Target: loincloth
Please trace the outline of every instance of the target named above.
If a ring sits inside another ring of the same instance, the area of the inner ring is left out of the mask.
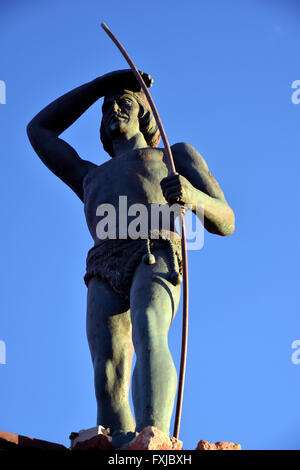
[[[129,299],[131,285],[134,272],[142,259],[146,262],[147,258],[142,257],[148,255],[152,256],[151,252],[159,248],[166,249],[168,267],[171,274],[182,273],[181,237],[176,233],[172,232],[161,231],[156,233],[155,238],[151,235],[148,239],[111,239],[101,240],[99,244],[89,250],[86,262],[86,273],[84,277],[85,284],[88,286],[89,281],[95,276],[108,283],[112,290],[119,294],[122,298]]]

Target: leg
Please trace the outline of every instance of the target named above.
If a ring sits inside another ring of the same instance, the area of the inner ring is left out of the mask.
[[[120,296],[110,289],[109,285],[94,277],[89,281],[87,304],[87,334],[94,370],[95,389],[98,409],[97,423],[110,428],[112,433],[126,433],[134,431],[135,425],[129,405],[129,388],[133,351],[133,346],[131,336],[131,325],[129,303],[124,301]]]
[[[132,328],[132,337],[136,354],[136,363],[133,376],[133,398],[136,421],[136,431],[140,432],[145,426],[154,425],[168,435],[177,387],[177,374],[168,346],[168,331],[172,320],[177,310],[180,297],[180,286],[175,286],[168,281],[168,266],[166,260],[166,252],[160,249],[155,251],[156,262],[153,266],[140,263],[135,272],[132,284],[130,297]]]

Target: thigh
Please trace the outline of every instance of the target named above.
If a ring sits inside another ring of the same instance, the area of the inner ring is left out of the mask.
[[[129,306],[129,302],[125,300],[112,290],[107,283],[95,277],[89,281],[87,299],[87,320],[86,324],[88,340],[93,362],[95,358],[100,359],[117,359],[117,356],[121,356],[124,351],[131,351],[131,323]]]
[[[166,249],[157,249],[152,251],[155,256],[156,262],[152,265],[147,265],[142,262],[139,264],[134,274],[130,294],[131,319],[133,324],[137,321],[142,322],[162,332],[168,331],[170,325],[176,313],[180,298],[181,286],[174,286],[169,280],[169,270],[168,255]]]

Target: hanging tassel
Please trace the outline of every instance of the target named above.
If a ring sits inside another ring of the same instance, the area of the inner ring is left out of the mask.
[[[143,263],[149,265],[155,264],[156,260],[154,255],[151,253],[150,246],[150,240],[148,237],[147,241],[146,248],[147,251],[142,258]]]

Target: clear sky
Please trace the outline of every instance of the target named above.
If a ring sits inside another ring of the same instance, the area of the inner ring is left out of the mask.
[[[1,50],[0,79],[6,83],[6,104],[0,104],[1,202],[1,308],[0,339],[6,344],[6,364],[0,364],[0,429],[68,445],[69,432],[94,426],[96,422],[96,402],[94,397],[93,374],[85,330],[86,288],[83,282],[86,253],[93,243],[84,221],[82,204],[69,188],[47,170],[35,154],[26,136],[26,125],[42,107],[69,90],[109,71],[128,67],[119,52],[99,26],[104,21],[124,44],[139,68],[151,74],[155,81],[151,90],[171,144],[186,141],[198,149],[221,186],[236,215],[236,232],[226,239],[206,232],[203,250],[189,252],[190,300],[190,322],[186,380],[180,436],[186,449],[193,449],[201,438],[210,441],[225,440],[239,442],[244,449],[300,449],[300,365],[292,362],[292,343],[299,338],[299,126],[300,104],[292,104],[292,82],[299,79],[300,2],[293,0],[234,0],[125,2],[53,0],[49,2],[35,0],[2,0],[0,8],[0,32]],[[99,141],[100,103],[96,103],[63,136],[84,158],[100,164],[108,159]],[[180,357],[182,311],[181,306],[170,331],[169,344],[178,370]]]

